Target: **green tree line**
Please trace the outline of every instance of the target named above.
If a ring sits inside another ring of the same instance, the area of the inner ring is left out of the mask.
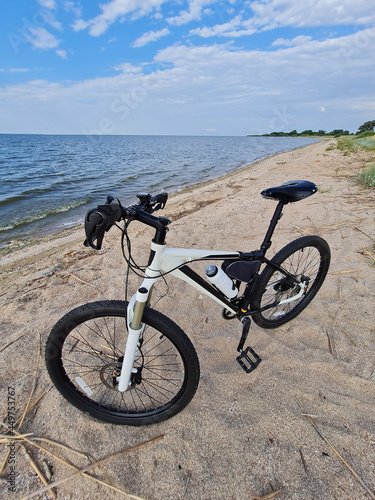
[[[322,130],[314,131],[309,129],[298,133],[296,129],[289,132],[272,132],[268,134],[262,134],[262,136],[287,137],[310,136],[335,136],[348,135],[351,133],[347,130],[341,129],[335,129],[329,132]],[[357,135],[364,132],[374,131],[375,125],[375,120],[365,122],[363,125],[358,127]]]

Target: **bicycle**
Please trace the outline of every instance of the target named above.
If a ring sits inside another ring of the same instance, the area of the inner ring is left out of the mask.
[[[271,239],[285,205],[307,198],[318,190],[314,183],[307,181],[293,181],[262,191],[261,195],[278,202],[264,239],[259,250],[240,252],[174,248],[168,248],[165,241],[170,220],[164,217],[155,217],[152,213],[165,207],[169,194],[163,193],[156,196],[140,193],[138,203],[124,208],[120,201],[109,196],[105,204],[89,211],[85,218],[86,246],[100,250],[106,232],[115,224],[122,230],[122,252],[128,264],[127,285],[130,269],[143,278],[143,282],[130,301],[102,301],[85,304],[69,312],[53,327],[46,344],[46,365],[51,378],[59,392],[74,406],[100,420],[117,424],[146,425],[163,421],[177,414],[187,406],[197,390],[200,374],[198,356],[190,339],[178,325],[160,312],[151,308],[151,296],[154,285],[161,277],[172,275],[183,280],[211,298],[223,307],[223,317],[228,320],[236,318],[242,323],[242,333],[237,349],[239,354],[236,359],[245,372],[250,373],[260,364],[262,358],[250,347],[244,348],[252,318],[257,325],[266,329],[279,327],[298,316],[312,300],[320,288],[327,274],[330,262],[330,249],[326,241],[314,235],[300,237],[284,247],[270,261],[265,255],[271,244]],[[132,221],[138,221],[155,229],[147,269],[138,267],[132,256],[127,228]],[[222,261],[221,267],[211,264],[207,266],[205,278],[190,268],[187,263],[198,261]],[[123,228],[117,224],[124,220]]]

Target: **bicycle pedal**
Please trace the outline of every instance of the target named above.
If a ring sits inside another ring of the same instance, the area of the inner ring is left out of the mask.
[[[237,361],[246,373],[250,373],[252,371],[260,364],[261,360],[260,356],[250,347],[247,347],[236,359]]]

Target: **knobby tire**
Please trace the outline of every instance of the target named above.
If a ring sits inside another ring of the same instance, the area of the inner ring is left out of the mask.
[[[59,392],[73,405],[96,418],[110,423],[140,426],[161,422],[175,415],[188,405],[195,394],[199,380],[199,364],[197,355],[192,343],[184,332],[171,320],[159,312],[146,307],[143,318],[145,328],[141,345],[134,366],[136,370],[131,388],[124,392],[118,392],[116,378],[119,374],[127,336],[126,320],[128,303],[121,301],[100,301],[80,306],[67,314],[53,327],[46,344],[46,365],[51,378]]]

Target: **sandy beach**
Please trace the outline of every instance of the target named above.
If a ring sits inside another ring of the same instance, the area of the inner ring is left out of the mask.
[[[81,469],[105,457],[113,457],[87,472],[108,485],[78,474],[55,487],[55,499],[118,499],[127,497],[107,485],[147,500],[276,498],[280,500],[375,499],[375,365],[375,343],[374,190],[364,190],[355,178],[358,172],[374,153],[361,151],[346,154],[329,146],[337,143],[332,139],[273,156],[220,178],[173,194],[161,215],[171,218],[169,246],[248,251],[259,247],[275,208],[274,202],[260,197],[261,190],[294,179],[308,179],[318,184],[318,194],[287,207],[275,233],[269,257],[294,238],[315,233],[328,241],[333,256],[327,279],[311,305],[293,321],[275,330],[263,330],[253,324],[247,342],[262,356],[262,362],[255,371],[247,375],[236,362],[236,349],[241,333],[240,322],[223,320],[220,307],[182,282],[170,277],[168,296],[163,283],[158,286],[156,308],[174,320],[189,336],[197,349],[201,367],[201,378],[197,393],[187,408],[169,421],[141,428],[105,424],[85,415],[65,401],[51,384],[44,363],[44,345],[51,328],[66,312],[80,304],[102,299],[124,299],[125,264],[120,249],[120,232],[115,227],[107,234],[101,252],[83,247],[83,227],[37,240],[3,255],[0,262],[1,282],[0,406],[2,422],[9,421],[9,387],[14,393],[14,413],[18,419],[33,403],[17,432],[58,442],[88,455],[89,459],[47,441],[33,441],[49,453],[23,441],[25,448],[46,476],[44,461],[53,474],[48,483],[69,477],[76,472],[59,458]],[[20,444],[15,444],[15,491],[9,491],[9,439],[0,446],[0,460],[3,466],[0,497],[20,499],[44,487]],[[134,255],[140,265],[147,261],[152,230],[135,222],[130,227]],[[124,451],[159,436],[164,437],[133,451]],[[131,294],[140,280],[136,277],[131,279]],[[49,491],[36,498],[52,498]]]

